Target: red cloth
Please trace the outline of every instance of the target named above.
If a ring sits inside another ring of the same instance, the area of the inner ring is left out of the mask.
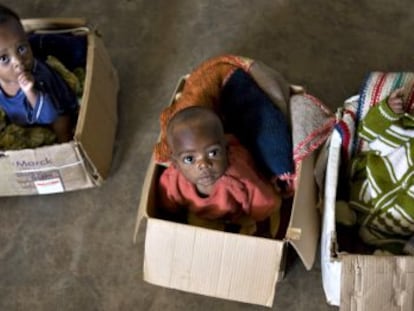
[[[247,150],[236,141],[230,141],[228,148],[228,157],[229,165],[226,171],[215,183],[211,194],[207,197],[200,197],[197,192],[196,187],[191,183],[172,165],[167,168],[160,177],[159,192],[162,206],[167,210],[171,212],[178,212],[181,208],[185,208],[199,217],[211,220],[223,218],[230,221],[237,221],[240,216],[247,215],[256,221],[261,221],[267,218],[276,210],[280,208],[281,202],[281,198],[276,192],[272,184],[260,176],[255,170],[253,161]]]

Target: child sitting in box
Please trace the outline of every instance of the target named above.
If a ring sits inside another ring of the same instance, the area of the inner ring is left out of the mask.
[[[74,119],[77,109],[77,97],[60,76],[44,63],[34,58],[30,45],[18,15],[7,7],[0,5],[0,108],[4,110],[10,122],[23,126],[42,125],[50,127],[56,134],[58,142],[65,142],[71,140]]]
[[[169,121],[173,115],[182,109],[191,106],[201,106],[210,108],[219,115],[225,128],[225,132],[234,134],[242,145],[249,150],[256,164],[265,177],[272,181],[277,188],[287,197],[292,196],[294,191],[294,181],[295,175],[294,170],[291,128],[285,113],[275,103],[253,77],[254,73],[253,67],[254,61],[250,59],[233,55],[221,55],[204,61],[192,71],[186,80],[183,88],[172,103],[163,110],[160,117],[161,132],[160,139],[154,149],[155,160],[159,163],[169,162],[170,152],[166,138],[166,129]],[[288,100],[289,90],[282,91],[284,83],[280,83],[274,80],[261,81],[275,89],[280,89],[279,96],[285,98],[280,101]]]
[[[159,187],[160,203],[169,213],[178,213],[184,209],[187,213],[187,220],[190,224],[204,226],[210,228],[233,231],[249,234],[256,232],[256,222],[263,222],[273,215],[272,220],[278,222],[281,199],[274,189],[273,185],[258,174],[251,157],[247,150],[232,136],[225,136],[221,120],[209,107],[193,106],[179,111],[170,120],[167,127],[167,142],[171,152],[171,165],[161,174]]]

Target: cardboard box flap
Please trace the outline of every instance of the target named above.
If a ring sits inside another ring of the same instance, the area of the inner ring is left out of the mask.
[[[414,257],[404,256],[385,256],[351,255],[344,255],[343,258],[341,281],[342,285],[340,310],[345,311],[351,310],[378,311],[409,311],[414,310],[414,301],[412,296],[414,291]]]
[[[329,147],[329,154],[326,169],[324,193],[323,221],[321,239],[321,263],[323,286],[326,298],[329,304],[339,306],[340,302],[340,283],[341,269],[342,265],[340,261],[337,257],[337,248],[338,250],[336,235],[335,208],[341,151],[341,137],[338,131],[334,130],[331,137]]]
[[[141,195],[138,210],[133,239],[134,244],[135,243],[141,222],[144,217],[146,218],[148,217],[147,208],[151,206],[155,206],[154,202],[155,198],[155,193],[150,189],[157,189],[155,184],[158,178],[156,171],[157,165],[154,160],[154,156],[152,156],[147,170],[141,191]]]
[[[29,32],[43,30],[48,31],[52,30],[54,31],[62,29],[72,29],[80,27],[85,27],[87,24],[85,18],[68,18],[58,17],[56,18],[30,18],[21,20],[24,28],[26,32]]]
[[[154,156],[152,156],[146,173],[143,185],[141,191],[141,196],[139,204],[133,240],[135,244],[138,232],[141,222],[144,217],[148,217],[147,208],[149,206],[154,206],[150,200],[154,200],[154,196],[152,193],[151,189],[155,189],[155,183],[158,177],[157,173],[156,175],[157,165],[155,161]],[[173,103],[179,95],[185,84],[188,75],[186,75],[181,77],[178,81],[172,96],[170,100],[169,105]],[[160,140],[160,134],[158,140]]]
[[[112,66],[109,55],[107,54],[100,37],[93,33],[88,33],[88,46],[86,66],[86,76],[78,120],[75,132],[75,139],[79,144],[92,169],[91,176],[100,182],[108,176],[111,164],[114,143],[117,124],[117,95],[119,87],[117,74]]]
[[[273,302],[283,249],[284,242],[212,230],[150,218],[147,224],[144,264],[144,278],[147,282],[157,285],[210,296],[250,303],[271,306]]]
[[[286,234],[286,238],[295,249],[297,252],[307,270],[311,269],[315,260],[316,251],[318,244],[320,225],[320,220],[318,211],[316,207],[317,201],[317,194],[316,185],[313,172],[314,167],[315,155],[313,152],[311,155],[303,160],[300,166],[297,187],[301,191],[297,191],[294,197],[292,209],[292,216]]]

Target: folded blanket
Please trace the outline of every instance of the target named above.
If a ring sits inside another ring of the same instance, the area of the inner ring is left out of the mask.
[[[414,78],[414,74],[409,72],[372,72],[367,77],[362,86],[360,94],[351,98],[345,102],[340,119],[336,126],[342,137],[342,161],[340,175],[344,177],[339,182],[337,199],[349,199],[349,204],[355,212],[359,226],[359,234],[363,241],[395,253],[401,253],[406,241],[414,234],[414,213],[412,209],[414,199],[412,177],[414,173],[412,166],[413,161],[412,154],[413,149],[412,116],[394,114],[387,105],[386,100],[392,91],[403,86],[408,85],[404,100],[413,103],[413,93],[412,82]],[[349,188],[350,193],[344,193],[343,188]],[[403,125],[411,123],[409,128]],[[345,179],[347,184],[343,184]]]
[[[251,153],[257,165],[265,175],[270,179],[275,176],[282,180],[290,179],[294,173],[291,130],[286,116],[275,106],[267,95],[259,87],[250,75],[241,69],[237,69],[232,74],[221,90],[220,99],[220,105],[217,109],[223,120],[225,131],[234,134],[240,141]]]
[[[362,121],[358,130],[358,136],[364,141],[368,149],[359,153],[353,157],[350,176],[351,184],[350,206],[357,212],[361,238],[368,244],[378,245],[391,252],[401,252],[405,243],[414,233],[414,169],[413,165],[414,157],[414,143],[413,120],[411,116],[403,114],[395,114],[388,106],[385,99],[378,104],[372,107]],[[405,118],[410,126],[403,126]]]

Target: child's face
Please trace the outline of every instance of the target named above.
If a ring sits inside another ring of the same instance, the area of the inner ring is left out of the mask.
[[[14,20],[10,20],[0,26],[0,81],[3,83],[17,82],[17,77],[22,73],[26,71],[31,71],[33,66],[33,54],[25,33],[18,23]]]
[[[221,177],[227,168],[227,161],[226,146],[224,137],[213,130],[208,130],[196,126],[190,127],[182,127],[178,126],[175,129],[170,141],[172,152],[173,163],[189,181],[195,185],[200,193],[208,195],[217,179]]]

